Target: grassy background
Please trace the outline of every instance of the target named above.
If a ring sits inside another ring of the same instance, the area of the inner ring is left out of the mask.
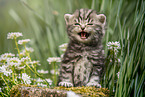
[[[145,51],[144,53],[145,45],[145,23],[144,25],[145,20],[144,16],[145,12],[145,0],[34,0],[0,0],[0,54],[7,52],[16,52],[14,43],[10,40],[5,39],[8,32],[23,32],[24,38],[28,38],[32,40],[31,41],[28,46],[34,48],[34,53],[30,56],[35,60],[39,60],[43,66],[39,67],[45,70],[50,70],[51,67],[46,60],[49,57],[56,56],[60,56],[60,52],[58,46],[63,43],[68,42],[65,25],[64,19],[63,17],[65,13],[73,13],[76,9],[83,8],[95,9],[98,13],[104,13],[107,17],[107,28],[105,36],[103,42],[105,51],[107,56],[106,42],[111,41],[120,41],[122,49],[121,50],[121,55],[120,57],[121,61],[121,65],[119,70],[120,72],[120,76],[118,80],[115,85],[113,84],[115,91],[115,97],[123,97],[121,96],[127,97],[131,96],[138,97],[145,95],[143,91],[144,86],[145,66]],[[110,80],[108,87],[111,87],[113,81],[115,80]],[[110,75],[111,77],[111,72]]]

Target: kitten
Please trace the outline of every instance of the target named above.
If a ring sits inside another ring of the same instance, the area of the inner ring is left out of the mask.
[[[77,10],[72,14],[65,14],[64,17],[66,22],[67,32],[68,35],[70,40],[66,51],[64,55],[60,69],[60,72],[58,84],[60,86],[70,87],[75,86],[75,87],[80,86],[94,86],[101,87],[101,85],[99,83],[101,76],[105,67],[104,66],[104,54],[101,41],[103,36],[105,32],[106,17],[102,14],[97,14],[96,11],[89,9],[79,9],[81,10]]]

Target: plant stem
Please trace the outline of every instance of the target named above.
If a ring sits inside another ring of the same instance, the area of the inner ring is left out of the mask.
[[[20,58],[21,60],[20,51],[18,47],[18,44],[16,38],[14,38],[16,47],[17,50]]]
[[[2,97],[7,97],[9,96],[3,93],[4,92],[0,92],[2,96]],[[6,96],[4,96],[4,95],[5,95]]]
[[[17,85],[17,83],[15,81],[14,71],[14,67],[13,66],[12,71],[13,71],[12,74],[13,83]]]
[[[30,55],[27,51],[26,46],[24,43],[24,49],[25,47],[26,54],[28,57],[30,61],[31,63],[32,61]]]
[[[36,74],[38,77],[42,78],[46,83],[49,86],[49,84],[45,78],[42,77],[41,75],[39,75],[39,73],[37,73],[35,66],[33,64],[31,64],[32,65],[32,68],[27,64],[26,65],[33,73]],[[30,62],[32,62],[31,57],[30,57],[30,54],[27,52],[27,50],[26,50],[26,45],[24,45],[25,51],[26,51],[26,54],[28,56]],[[32,68],[34,68],[32,69]],[[33,70],[34,69],[34,70]]]
[[[111,87],[111,91],[110,94],[112,92],[113,93],[114,84],[115,72],[116,65],[115,62],[115,52],[113,47],[113,56],[112,60],[113,64],[112,62],[113,67],[113,71],[112,80]]]
[[[55,63],[57,62],[53,62],[54,75],[54,87],[56,84],[56,64]]]
[[[29,51],[28,53],[27,51],[25,43],[24,45],[24,49],[25,47],[26,54],[28,57],[30,62],[32,62],[30,55]],[[33,64],[31,64],[33,68],[35,68]]]
[[[35,71],[27,64],[26,65],[32,72],[45,81],[48,86],[49,86],[49,84],[45,78],[44,78]]]
[[[7,86],[8,92],[10,90],[9,86],[5,79],[4,79],[2,75],[1,77]]]

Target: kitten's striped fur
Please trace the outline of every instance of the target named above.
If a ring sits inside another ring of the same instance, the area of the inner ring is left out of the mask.
[[[106,17],[102,14],[96,14],[96,11],[89,9],[79,9],[81,10],[77,10],[72,14],[65,14],[65,18],[67,30],[67,33],[69,37],[70,41],[68,45],[68,47],[64,55],[61,66],[60,70],[60,74],[59,78],[58,85],[69,87],[70,86],[95,86],[100,87],[99,81],[104,69],[104,53],[102,47],[101,41],[103,36],[105,32]]]

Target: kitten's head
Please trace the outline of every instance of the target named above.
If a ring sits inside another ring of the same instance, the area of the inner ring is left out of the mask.
[[[103,36],[105,33],[106,16],[103,14],[97,14],[96,11],[89,9],[79,9],[81,10],[77,10],[72,14],[65,14],[64,17],[66,22],[67,30],[70,40],[73,40],[85,43],[88,43],[92,41],[93,40],[99,40],[99,38]]]

